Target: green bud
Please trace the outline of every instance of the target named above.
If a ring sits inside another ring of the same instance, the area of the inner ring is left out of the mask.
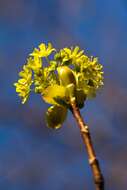
[[[60,80],[60,84],[63,86],[66,86],[72,83],[72,84],[76,85],[76,80],[73,72],[69,67],[65,66],[61,66],[57,68],[58,74]]]
[[[57,68],[58,74],[60,80],[60,84],[65,87],[66,87],[68,96],[71,100],[73,97],[76,97],[76,81],[73,71],[68,67],[66,66],[62,66]]]

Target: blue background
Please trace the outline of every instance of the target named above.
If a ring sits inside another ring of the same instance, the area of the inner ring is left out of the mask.
[[[18,74],[26,60],[28,54],[42,42],[52,42],[56,48],[61,48],[67,46],[78,45],[90,55],[97,56],[104,67],[105,75],[105,85],[102,91],[98,94],[96,99],[87,102],[85,107],[82,111],[82,114],[90,128],[97,155],[99,159],[106,183],[106,189],[111,190],[127,190],[127,122],[127,73],[127,0],[35,0],[0,0],[0,190],[61,190],[94,189],[91,172],[90,168],[88,164],[86,152],[81,139],[79,131],[70,112],[64,125],[60,130],[56,131],[47,128],[45,124],[44,114],[48,106],[43,102],[39,96],[33,94],[25,105],[21,105],[13,84],[18,78]]]

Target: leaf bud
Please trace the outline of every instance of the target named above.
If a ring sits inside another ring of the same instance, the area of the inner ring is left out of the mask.
[[[69,67],[65,66],[61,66],[57,68],[58,74],[60,80],[60,84],[63,86],[66,86],[72,83],[72,84],[76,85],[76,80],[73,72]]]

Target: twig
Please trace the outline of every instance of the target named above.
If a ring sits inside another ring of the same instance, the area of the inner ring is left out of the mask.
[[[104,190],[104,179],[100,169],[99,163],[96,157],[94,149],[92,143],[90,134],[88,126],[87,126],[83,120],[82,115],[81,117],[80,111],[77,105],[76,106],[76,102],[75,98],[72,98],[71,101],[71,111],[78,124],[78,126],[80,129],[82,139],[86,147],[86,148],[88,155],[89,163],[91,167],[93,175],[95,185],[96,189],[97,190]]]

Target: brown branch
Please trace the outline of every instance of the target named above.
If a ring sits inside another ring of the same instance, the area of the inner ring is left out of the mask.
[[[72,98],[71,103],[71,111],[74,117],[75,118],[80,129],[82,139],[86,147],[86,148],[88,155],[89,163],[91,167],[93,175],[95,185],[96,189],[97,190],[104,190],[104,179],[100,169],[99,163],[96,157],[94,149],[92,143],[90,134],[88,126],[87,126],[83,120],[82,115],[81,117],[80,111],[77,105],[76,104],[75,98]]]

